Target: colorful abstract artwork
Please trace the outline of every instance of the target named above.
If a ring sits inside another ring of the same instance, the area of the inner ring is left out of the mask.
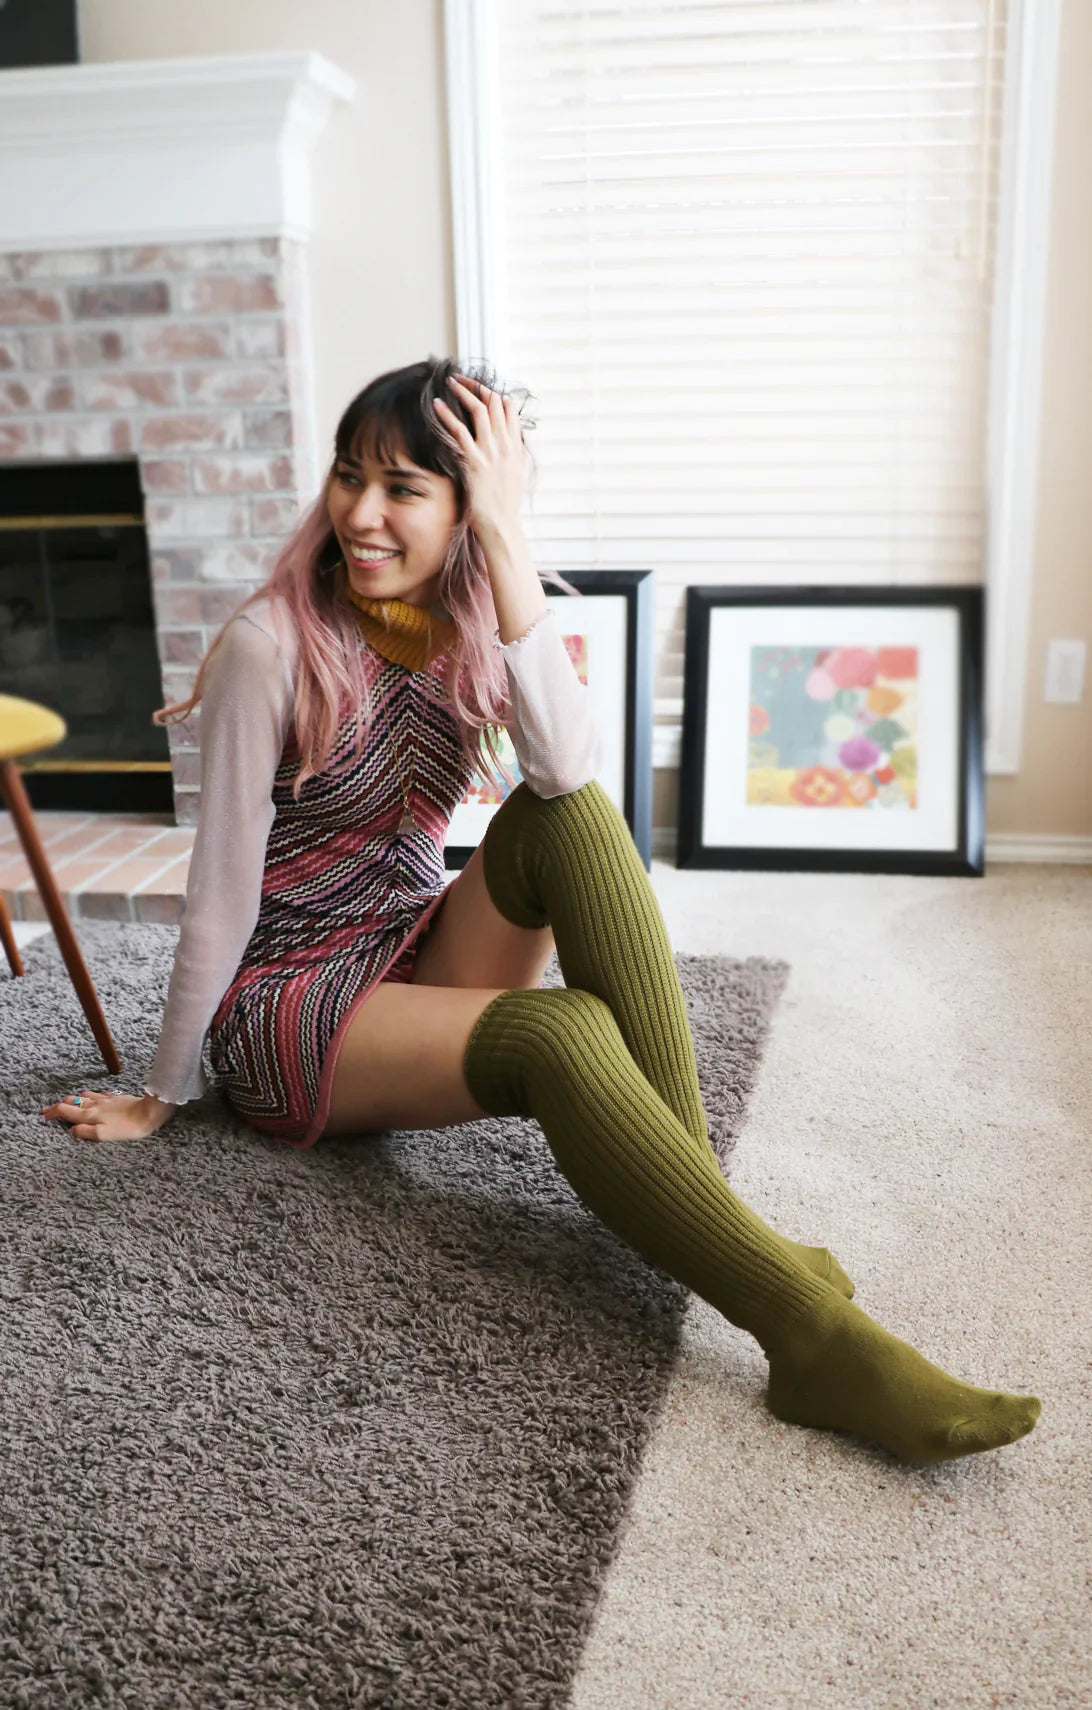
[[[487,785],[476,777],[471,780],[463,799],[465,803],[490,807],[500,806],[510,793],[510,787],[498,772]],[[580,681],[586,686],[588,682],[589,638],[586,634],[563,634],[562,639]],[[498,734],[496,746],[501,759],[514,776],[517,784],[522,780],[522,774],[511,738],[507,730],[501,729]],[[484,741],[481,745],[484,753]]]
[[[750,649],[746,800],[749,805],[809,808],[916,809],[917,803],[918,701],[918,647],[756,647]]]

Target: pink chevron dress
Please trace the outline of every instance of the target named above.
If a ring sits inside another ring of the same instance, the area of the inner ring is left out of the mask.
[[[372,692],[376,711],[372,729],[357,762],[340,778],[329,777],[352,753],[355,721],[351,707],[344,715],[326,771],[305,781],[295,801],[291,789],[300,759],[294,726],[290,728],[272,790],[275,814],[267,846],[258,919],[234,979],[215,1010],[207,1045],[216,1083],[234,1109],[256,1128],[298,1148],[314,1145],[327,1120],[337,1053],[355,1011],[380,981],[410,982],[421,935],[427,931],[454,879],[445,883],[444,844],[450,818],[472,776],[452,713],[437,696],[452,662],[446,653],[420,672],[377,655]],[[420,830],[398,834],[404,806],[392,755],[392,746],[409,784],[409,803]]]

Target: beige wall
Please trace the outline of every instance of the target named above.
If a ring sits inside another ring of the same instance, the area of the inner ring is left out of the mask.
[[[82,52],[86,60],[130,59],[281,48],[318,49],[359,79],[356,104],[336,111],[316,150],[311,289],[320,450],[328,450],[338,415],[353,393],[379,372],[429,355],[456,354],[444,101],[442,0],[149,0],[81,0]],[[1047,706],[1041,698],[1045,645],[1049,637],[1092,637],[1092,341],[1088,306],[1092,301],[1092,201],[1086,164],[1092,157],[1092,107],[1084,100],[1092,71],[1092,8],[1086,0],[1064,0],[1050,246],[1034,589],[1030,624],[1025,736],[1020,774],[987,780],[987,829],[991,833],[1092,835],[1092,688],[1078,707]],[[673,771],[656,774],[654,823],[673,824],[677,777]]]

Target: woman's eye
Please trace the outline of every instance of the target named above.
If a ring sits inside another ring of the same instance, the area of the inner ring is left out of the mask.
[[[339,470],[337,479],[347,484],[360,485],[359,477],[347,470]],[[407,493],[413,496],[419,496],[417,490],[402,484],[396,483],[391,486],[391,491]]]

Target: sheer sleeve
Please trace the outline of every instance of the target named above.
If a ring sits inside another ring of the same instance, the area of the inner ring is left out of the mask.
[[[270,793],[293,713],[292,669],[269,618],[260,618],[257,606],[232,619],[206,670],[201,703],[200,758],[201,796],[184,909],[155,1060],[142,1091],[178,1105],[202,1095],[210,1085],[202,1061],[204,1043],[214,1012],[235,974],[258,917],[266,847],[275,812]]]
[[[582,683],[569,656],[555,612],[549,607],[523,634],[504,646],[495,638],[506,664],[513,721],[507,725],[523,777],[531,791],[544,799],[572,792],[595,777],[600,764],[599,730],[588,686]]]

